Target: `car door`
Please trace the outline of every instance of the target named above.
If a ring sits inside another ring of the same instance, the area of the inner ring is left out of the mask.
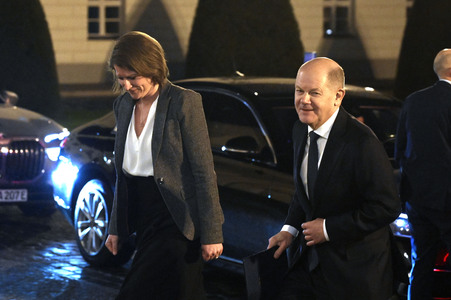
[[[287,210],[271,199],[271,183],[274,177],[275,155],[271,143],[257,112],[244,98],[222,90],[198,90],[202,95],[217,176],[221,203],[225,217],[225,223],[223,227],[225,240],[223,256],[239,260],[248,255],[266,249],[268,238],[280,229]]]

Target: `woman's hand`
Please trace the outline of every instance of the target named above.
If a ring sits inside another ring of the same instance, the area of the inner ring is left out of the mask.
[[[114,255],[117,255],[119,248],[119,237],[116,235],[109,235],[106,240],[105,245],[110,252]]]
[[[201,245],[202,252],[202,256],[205,262],[206,261],[216,259],[221,255],[223,251],[223,247],[222,243],[217,243],[219,244],[206,244]]]

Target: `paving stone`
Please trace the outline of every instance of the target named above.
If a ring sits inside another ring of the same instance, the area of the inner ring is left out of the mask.
[[[95,268],[86,263],[79,253],[74,238],[74,231],[58,210],[50,217],[28,217],[23,215],[19,209],[14,206],[0,206],[0,300],[19,300],[42,299],[73,300],[100,300],[114,299],[126,274],[131,262],[119,268]],[[204,274],[208,300],[240,300],[245,299],[245,286],[243,276],[235,269],[231,269],[218,262],[213,265],[207,265]]]

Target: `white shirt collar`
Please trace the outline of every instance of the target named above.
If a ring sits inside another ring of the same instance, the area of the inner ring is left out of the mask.
[[[335,121],[338,114],[339,108],[338,108],[328,120],[322,125],[317,129],[313,131],[317,134],[323,138],[327,139],[330,133],[332,127]],[[314,130],[309,126],[308,127],[308,133],[309,133]]]
[[[451,84],[451,81],[449,80],[444,79],[440,79],[440,81],[444,81],[448,83],[449,84]]]

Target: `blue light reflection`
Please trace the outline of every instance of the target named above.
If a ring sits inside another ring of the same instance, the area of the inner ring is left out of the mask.
[[[411,237],[410,227],[407,214],[403,213],[402,212],[399,216],[390,226],[394,235],[402,237],[409,238]]]
[[[55,190],[64,191],[69,194],[63,195],[59,195],[64,197],[64,199],[70,199],[70,194],[73,188],[73,185],[76,180],[79,171],[78,167],[72,164],[72,161],[64,156],[60,156],[58,165],[52,173],[52,180]],[[56,200],[62,201],[62,199],[58,197],[54,197],[59,205],[64,206]]]

